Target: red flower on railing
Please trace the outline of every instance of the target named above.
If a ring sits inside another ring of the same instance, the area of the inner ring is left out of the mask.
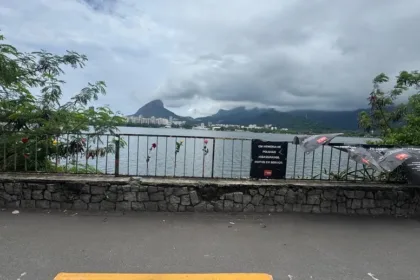
[[[205,157],[207,154],[208,154],[209,150],[207,147],[208,141],[207,139],[204,139],[203,143],[204,143],[202,151],[203,151]]]
[[[93,151],[88,151],[86,154],[86,159],[92,158],[93,160],[95,157],[95,152]]]
[[[204,139],[203,144],[203,150],[202,148],[203,154],[203,161],[202,165],[203,163],[202,177],[204,177],[205,163],[205,158],[206,156],[209,152],[209,150],[207,146],[208,142],[208,140],[206,139]]]
[[[150,156],[151,151],[157,147],[157,144],[156,143],[152,143],[151,148],[150,146],[149,151],[147,155],[146,161],[147,163],[149,162],[151,157]]]
[[[26,144],[29,140],[29,138],[25,137],[21,139],[22,143]]]
[[[23,155],[25,159],[28,159],[29,158],[29,154],[26,153]]]
[[[149,162],[151,157],[150,155],[153,150],[157,148],[157,144],[156,143],[152,143],[147,154],[146,162],[147,164],[147,176],[149,172],[148,169],[149,171]]]

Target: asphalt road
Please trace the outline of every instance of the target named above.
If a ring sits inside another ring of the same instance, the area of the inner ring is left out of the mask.
[[[276,215],[266,215],[184,214],[145,213],[139,214],[95,214],[68,212],[22,212],[14,216],[10,210],[0,211],[0,280],[39,280],[53,279],[58,272],[125,272],[134,273],[217,272],[264,272],[272,274],[275,279],[295,280],[308,279],[326,279],[343,280],[347,279],[388,280],[420,280],[420,222],[415,220],[384,218],[286,214]]]

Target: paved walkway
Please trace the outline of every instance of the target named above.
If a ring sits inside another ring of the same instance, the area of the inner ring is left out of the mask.
[[[28,212],[23,210],[19,215],[12,215],[10,210],[0,212],[0,279],[23,280],[51,279],[59,272],[128,272],[132,273],[215,272],[266,272],[281,280],[321,279],[414,280],[420,279],[420,222],[415,220],[384,218],[284,214],[278,215],[231,215],[179,213],[175,214],[152,213],[132,214],[96,214],[68,212]]]

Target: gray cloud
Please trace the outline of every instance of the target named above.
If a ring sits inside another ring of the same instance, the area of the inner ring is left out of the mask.
[[[209,26],[200,33],[194,33],[197,42],[195,50],[188,52],[189,56],[200,58],[195,65],[178,65],[174,66],[178,75],[170,76],[159,92],[160,97],[173,99],[200,96],[222,101],[255,102],[273,106],[280,106],[296,108],[350,109],[366,106],[366,97],[371,88],[371,81],[376,74],[383,71],[393,75],[404,69],[418,69],[420,57],[417,51],[420,46],[420,39],[414,35],[420,22],[420,2],[414,0],[401,3],[393,1],[306,1],[300,0],[279,10],[273,5],[273,10],[236,25],[229,25],[225,28],[218,26]],[[246,62],[242,63],[227,58],[215,65],[214,57],[222,58],[225,54],[242,56]],[[199,50],[206,51],[213,55],[203,54]],[[185,70],[185,76],[178,74]]]
[[[69,72],[65,91],[67,97],[91,80],[105,80],[108,85],[108,96],[100,101],[126,113],[131,113],[148,101],[159,97],[180,115],[213,113],[219,109],[240,106],[272,107],[283,110],[300,109],[352,109],[365,106],[373,77],[381,71],[395,76],[400,70],[420,69],[420,38],[416,35],[420,20],[420,4],[419,0],[394,1],[388,0],[354,1],[304,0],[266,0],[258,2],[251,0],[186,0],[182,1],[162,0],[150,1],[122,0],[46,0],[40,1],[22,0],[17,3],[6,1],[0,2],[0,28],[11,42],[24,50],[47,49],[57,53],[71,48],[88,55],[90,62],[83,71]]]
[[[115,7],[117,0],[78,0],[80,1],[83,3],[84,3],[95,11],[104,12],[111,12],[115,10]]]

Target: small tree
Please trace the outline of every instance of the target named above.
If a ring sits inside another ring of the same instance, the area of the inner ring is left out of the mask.
[[[388,91],[384,91],[381,86],[389,81],[389,77],[383,73],[379,74],[373,81],[373,89],[369,97],[370,112],[362,112],[359,116],[359,126],[370,132],[373,130],[379,134],[382,140],[378,142],[382,144],[405,145],[420,145],[420,73],[417,71],[408,72],[403,70],[396,78],[396,83],[392,89]],[[405,92],[412,93],[407,102],[396,105],[397,99]]]
[[[3,44],[4,38],[0,33],[0,122],[2,133],[0,141],[0,170],[34,170],[36,165],[38,170],[52,171],[51,159],[68,158],[75,159],[82,155],[88,157],[101,156],[108,152],[113,152],[114,146],[112,142],[104,146],[99,135],[108,133],[113,134],[118,130],[117,126],[125,122],[124,118],[107,107],[88,107],[89,103],[106,94],[104,81],[89,84],[67,102],[62,102],[62,85],[66,82],[61,78],[64,74],[64,67],[69,66],[75,69],[84,67],[87,60],[86,56],[70,51],[63,55],[56,55],[43,50],[38,52],[24,53],[19,51],[13,46],[9,44]],[[82,135],[88,132],[92,143],[96,144],[91,147]]]

